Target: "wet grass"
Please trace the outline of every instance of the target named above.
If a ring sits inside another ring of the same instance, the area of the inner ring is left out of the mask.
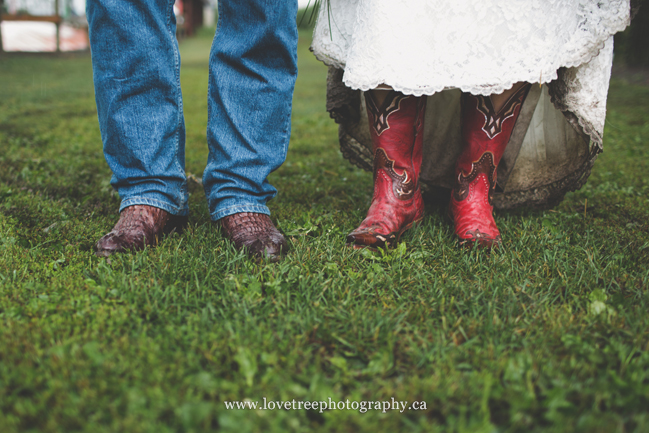
[[[274,219],[288,236],[292,250],[281,264],[256,264],[235,251],[210,221],[201,186],[190,183],[190,225],[186,233],[166,238],[158,248],[104,260],[92,255],[93,244],[117,219],[118,198],[109,185],[110,173],[103,159],[94,102],[90,58],[9,57],[0,64],[0,432],[147,431],[282,431],[527,431],[649,432],[649,268],[648,190],[649,89],[614,79],[610,93],[604,152],[598,160],[588,183],[551,211],[501,213],[496,217],[505,239],[504,249],[491,253],[458,250],[442,211],[431,207],[422,225],[407,235],[401,247],[388,253],[349,250],[343,238],[363,218],[370,199],[372,176],[349,165],[338,152],[336,126],[324,110],[326,69],[308,53],[309,33],[301,33],[298,82],[294,100],[293,134],[287,162],[270,179],[281,192],[270,204]],[[210,39],[204,36],[183,41],[183,87],[187,128],[187,171],[199,177],[205,165],[207,61]],[[426,410],[386,411],[226,410],[224,400],[276,400],[425,401]]]

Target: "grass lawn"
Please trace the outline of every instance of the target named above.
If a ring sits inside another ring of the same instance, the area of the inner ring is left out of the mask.
[[[210,221],[201,185],[190,182],[190,227],[184,234],[171,236],[154,249],[102,259],[93,256],[93,244],[116,222],[119,199],[109,184],[110,173],[104,160],[94,102],[90,58],[11,57],[0,60],[0,432],[195,432],[215,430],[243,432],[377,431],[538,432],[649,432],[649,164],[649,88],[612,81],[604,148],[587,185],[549,212],[517,211],[497,214],[505,247],[492,253],[458,250],[442,211],[431,207],[422,225],[408,234],[399,248],[384,254],[345,248],[345,235],[363,219],[371,196],[372,176],[348,164],[338,152],[337,127],[324,110],[326,68],[308,52],[309,32],[300,33],[299,74],[294,100],[293,133],[287,161],[270,179],[281,193],[270,204],[274,219],[290,240],[291,253],[279,264],[257,264],[234,250]],[[199,178],[205,165],[207,62],[210,34],[182,42],[184,103],[187,128],[187,171]],[[274,400],[424,401],[427,409],[398,411],[226,410],[225,400]]]

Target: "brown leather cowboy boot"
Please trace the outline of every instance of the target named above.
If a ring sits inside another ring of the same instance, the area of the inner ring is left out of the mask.
[[[457,162],[456,170],[457,182],[451,196],[450,209],[454,222],[456,234],[461,244],[469,246],[476,243],[482,247],[491,248],[500,244],[501,236],[493,217],[492,195],[496,184],[496,170],[508,143],[522,105],[530,88],[530,84],[525,84],[513,93],[496,113],[489,96],[476,96],[466,93],[462,94],[462,131],[464,143],[464,149]]]
[[[119,220],[112,230],[98,241],[96,245],[96,256],[107,257],[115,253],[142,249],[146,246],[155,246],[164,234],[168,234],[174,230],[181,229],[187,218],[174,216],[163,210],[152,206],[142,205],[133,205],[122,210]]]
[[[234,244],[238,250],[245,249],[251,257],[267,259],[272,262],[278,261],[284,253],[288,252],[288,245],[284,237],[276,228],[268,215],[257,213],[238,213],[224,217],[220,221],[226,235]]]
[[[396,245],[402,233],[423,218],[424,206],[418,181],[422,162],[423,124],[426,101],[425,97],[408,96],[391,90],[379,108],[371,92],[366,92],[365,97],[374,151],[374,192],[371,205],[366,217],[358,227],[347,236],[348,245],[356,247],[392,247]]]

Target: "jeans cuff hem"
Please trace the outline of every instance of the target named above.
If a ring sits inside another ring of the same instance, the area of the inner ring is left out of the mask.
[[[258,213],[263,214],[270,215],[270,211],[267,206],[255,204],[241,204],[237,205],[230,206],[214,211],[211,215],[212,220],[217,221],[227,216],[235,214],[244,212],[253,213]]]
[[[143,197],[133,197],[128,199],[123,200],[120,205],[119,212],[120,212],[127,207],[135,205],[146,205],[155,207],[166,211],[173,215],[182,216],[188,216],[188,209],[181,209],[176,206],[170,204],[156,199],[147,198]]]

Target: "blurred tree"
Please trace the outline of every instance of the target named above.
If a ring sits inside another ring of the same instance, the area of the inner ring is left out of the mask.
[[[615,49],[616,63],[631,67],[649,67],[649,0],[636,0],[632,2],[632,15],[634,15],[630,26],[624,31],[615,35]]]
[[[0,27],[1,25],[2,19],[2,15],[5,11],[4,5],[4,1],[2,0],[0,0]],[[2,39],[2,35],[1,26],[0,28],[0,54],[4,52]]]

